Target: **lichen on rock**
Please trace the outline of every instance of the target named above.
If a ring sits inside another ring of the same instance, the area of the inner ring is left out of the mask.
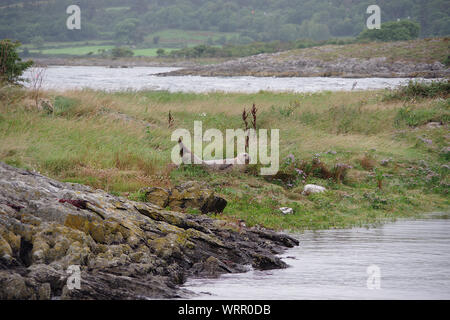
[[[182,211],[188,208],[199,209],[203,214],[212,213],[222,213],[227,204],[226,200],[215,195],[213,190],[209,189],[206,184],[195,181],[190,181],[169,189],[157,187],[142,188],[139,192],[144,193],[147,201],[162,208],[169,208],[176,211]]]
[[[283,268],[287,265],[275,255],[287,247],[298,245],[298,241],[290,237],[267,230],[254,228],[231,228],[228,222],[221,223],[204,215],[191,215],[162,208],[167,202],[167,206],[202,206],[215,196],[200,183],[191,183],[176,188],[176,192],[168,192],[167,201],[146,203],[132,201],[81,185],[56,181],[34,172],[17,169],[0,162],[0,299],[133,299],[185,297],[188,293],[177,287],[189,276],[217,276],[223,273],[244,272],[250,265],[258,269]],[[79,289],[68,287],[69,267],[75,265],[80,267],[81,285]],[[155,188],[157,196],[165,197],[165,193]]]

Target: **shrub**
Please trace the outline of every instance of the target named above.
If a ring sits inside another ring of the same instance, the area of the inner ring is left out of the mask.
[[[361,160],[360,158],[360,163],[362,168],[369,171],[373,170],[376,164],[374,160],[368,156],[366,154]]]
[[[160,57],[166,56],[164,55],[166,54],[164,49],[160,48],[159,48],[156,53],[157,53],[157,56]]]
[[[450,56],[449,54],[443,62],[443,64],[447,67],[449,67],[450,65]]]
[[[403,21],[383,23],[380,29],[366,29],[357,36],[358,40],[383,41],[389,41],[410,40],[418,38],[420,31],[420,24],[410,21],[404,20]]]
[[[278,112],[281,116],[287,118],[291,117],[294,113],[294,112],[300,108],[300,103],[297,99],[297,101],[290,102],[288,106],[284,106],[276,108],[276,107],[272,105],[271,108],[271,112],[274,113]]]
[[[349,165],[341,163],[338,163],[333,167],[332,172],[333,179],[337,182],[342,182],[346,179],[347,173],[349,169],[351,169],[353,168]]]
[[[374,209],[387,209],[389,202],[386,198],[382,198],[379,193],[375,192],[370,192],[372,193],[366,193],[364,194],[364,198],[369,201],[370,206]]]
[[[111,53],[114,58],[125,57],[131,57],[135,54],[134,53],[131,49],[124,47],[116,47],[111,50]]]
[[[78,105],[80,101],[62,96],[56,96],[54,100],[54,114],[59,116],[60,115],[68,115],[72,109]]]
[[[306,183],[307,179],[316,178],[335,182],[339,183],[344,181],[347,175],[348,170],[352,168],[350,165],[339,163],[335,164],[331,170],[321,161],[317,155],[311,160],[313,161],[298,160],[291,154],[286,157],[280,164],[280,169],[276,175],[270,176],[266,176],[265,179],[273,183],[290,188],[295,187],[301,183]]]
[[[437,98],[435,97],[447,98],[450,94],[450,80],[445,80],[426,82],[415,81],[411,80],[408,84],[397,89],[388,91],[383,98],[384,101],[395,100],[404,100],[422,98]]]
[[[24,71],[34,63],[30,60],[23,63],[17,52],[17,48],[21,45],[19,42],[13,42],[9,40],[0,40],[0,82],[17,83],[23,80],[21,77]]]
[[[378,168],[376,168],[375,171],[375,178],[377,182],[377,186],[379,190],[382,190],[383,186],[383,184],[384,176],[383,171]]]

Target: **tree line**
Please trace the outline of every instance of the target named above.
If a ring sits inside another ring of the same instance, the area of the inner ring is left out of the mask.
[[[124,45],[141,43],[147,35],[166,29],[200,30],[204,31],[233,32],[239,35],[233,39],[234,44],[277,41],[287,42],[299,39],[311,39],[315,41],[322,41],[332,38],[355,37],[364,31],[368,16],[366,10],[373,0],[178,0],[49,0],[45,1],[33,0],[4,0],[0,6],[0,38],[11,38],[27,44],[40,39],[47,41],[58,41],[111,40]],[[381,10],[382,22],[410,21],[419,24],[420,37],[445,36],[450,34],[450,0],[377,0]],[[66,29],[66,7],[72,4],[80,5],[82,15],[82,29],[75,31]]]

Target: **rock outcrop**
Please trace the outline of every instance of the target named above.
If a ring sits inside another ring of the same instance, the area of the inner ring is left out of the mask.
[[[283,268],[288,266],[275,255],[286,248],[298,245],[298,241],[288,236],[260,228],[247,228],[229,222],[212,219],[206,216],[193,216],[166,210],[156,205],[131,201],[82,185],[58,182],[37,173],[22,170],[0,163],[0,299],[137,299],[182,297],[189,294],[178,287],[187,277],[204,276],[216,276],[221,274],[247,271],[250,265],[257,269]],[[67,285],[72,266],[79,267],[81,280],[79,289]]]
[[[334,59],[329,61],[295,55],[288,56],[283,52],[277,53],[263,54],[231,60],[218,64],[190,67],[165,73],[158,74],[161,76],[181,76],[188,75],[221,77],[240,76],[273,77],[334,77],[357,78],[373,77],[390,78],[405,78],[414,77],[435,78],[446,77],[450,76],[450,69],[441,63],[437,61],[433,63],[418,63],[407,61],[390,61],[384,57],[376,57],[367,59],[357,58],[347,58],[343,57]]]
[[[163,208],[169,208],[176,211],[183,211],[188,208],[199,209],[203,214],[212,213],[222,213],[227,204],[226,200],[215,195],[213,190],[207,188],[205,184],[194,181],[190,181],[178,186],[176,186],[170,189],[166,189],[158,187],[153,187],[141,189],[140,192],[145,194],[147,201]]]

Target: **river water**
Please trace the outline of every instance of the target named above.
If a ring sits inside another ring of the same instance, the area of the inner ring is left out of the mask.
[[[196,293],[191,299],[285,299],[450,299],[450,216],[441,214],[430,218],[408,221],[404,220],[369,229],[355,229],[306,232],[296,236],[300,241],[300,246],[289,250],[280,257],[291,266],[284,270],[252,271],[242,274],[223,275],[218,279],[190,279],[183,287]],[[377,269],[379,275],[366,273],[369,266]]]
[[[126,90],[166,90],[172,92],[194,92],[201,93],[218,91],[225,92],[232,92],[253,93],[261,90],[283,92],[289,91],[294,92],[306,92],[352,90],[356,81],[355,90],[359,90],[393,88],[408,81],[404,78],[368,78],[354,79],[344,78],[302,77],[286,78],[264,77],[211,77],[189,76],[159,77],[154,74],[176,70],[176,68],[137,67],[131,68],[116,68],[89,66],[52,66],[47,69],[43,85],[45,89],[54,89],[59,90],[89,88],[109,91]],[[30,72],[25,72],[25,78],[30,79]]]

